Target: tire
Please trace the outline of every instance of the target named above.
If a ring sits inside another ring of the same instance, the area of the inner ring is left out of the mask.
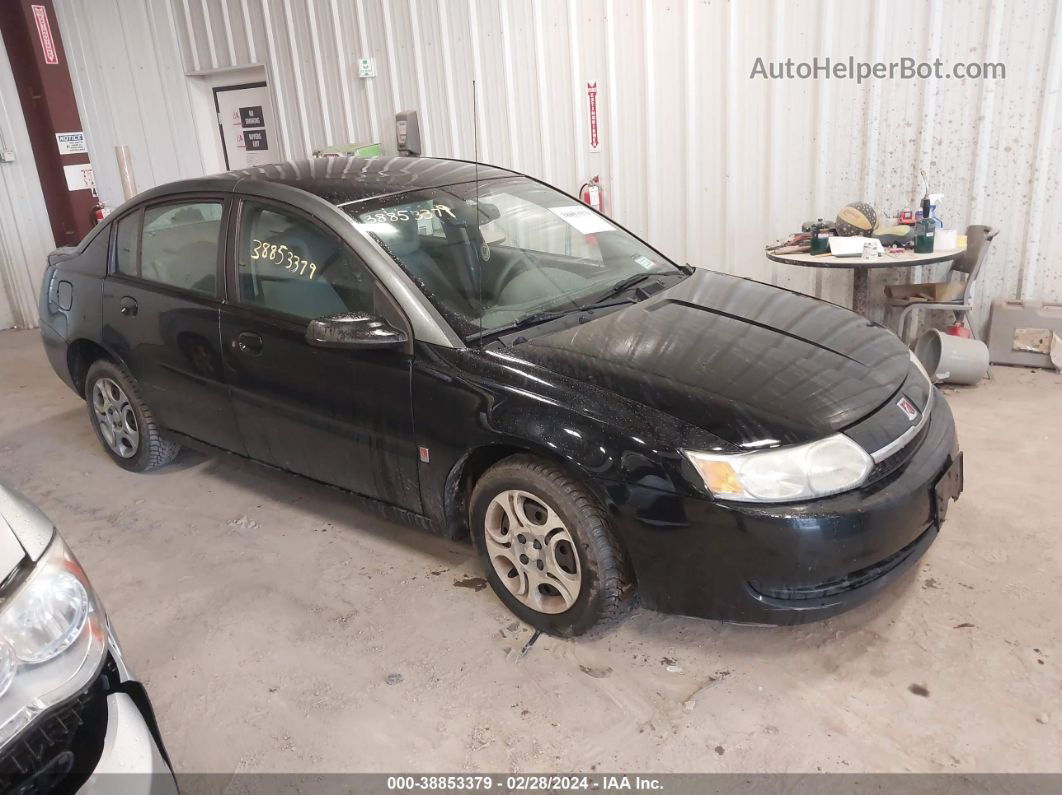
[[[517,455],[499,462],[482,476],[473,490],[470,506],[472,535],[488,581],[500,600],[519,618],[536,629],[562,637],[576,636],[619,619],[629,608],[634,594],[633,580],[623,552],[611,530],[607,514],[589,492],[563,470],[531,455]],[[518,532],[511,532],[515,520]]]
[[[101,359],[91,364],[86,377],[85,396],[90,423],[103,448],[115,463],[129,471],[146,472],[171,462],[180,450],[179,444],[164,439],[160,433],[157,422],[144,399],[139,384],[130,374],[110,360]]]

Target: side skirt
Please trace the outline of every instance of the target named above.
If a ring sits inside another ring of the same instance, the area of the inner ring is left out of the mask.
[[[402,507],[362,495],[322,481],[312,478],[214,446],[201,440],[167,429],[165,435],[182,445],[212,456],[219,454],[235,457],[262,467],[333,490],[353,499],[358,506],[392,521],[404,524],[439,535],[445,535],[444,531],[435,524],[429,517]]]

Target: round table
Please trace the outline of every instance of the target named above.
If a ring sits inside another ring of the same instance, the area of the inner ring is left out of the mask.
[[[776,262],[805,267],[815,267],[831,269],[853,269],[853,310],[865,316],[868,305],[869,272],[871,269],[905,267],[913,267],[951,260],[959,256],[965,249],[958,248],[918,254],[906,250],[898,253],[886,253],[881,257],[864,261],[860,256],[848,257],[838,257],[831,255],[813,255],[806,253],[777,254],[767,251],[767,258]]]

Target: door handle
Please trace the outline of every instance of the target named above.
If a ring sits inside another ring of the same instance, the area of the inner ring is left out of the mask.
[[[138,304],[136,300],[129,296],[125,296],[120,299],[119,303],[120,313],[125,316],[136,316],[138,312]]]
[[[239,351],[245,354],[253,356],[257,356],[261,354],[263,347],[263,340],[259,335],[249,332],[242,332],[237,336],[236,345]]]

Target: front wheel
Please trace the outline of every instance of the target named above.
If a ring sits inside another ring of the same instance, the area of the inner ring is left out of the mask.
[[[472,532],[492,589],[513,613],[535,628],[558,636],[575,636],[620,617],[629,606],[634,591],[623,553],[609,526],[608,516],[585,488],[559,468],[534,457],[521,455],[500,462],[484,474],[473,491],[471,502]]]
[[[92,364],[86,376],[85,395],[90,421],[98,439],[114,462],[129,471],[144,472],[166,464],[175,458],[180,449],[179,444],[164,439],[160,434],[157,423],[134,378],[110,360],[101,359]]]

